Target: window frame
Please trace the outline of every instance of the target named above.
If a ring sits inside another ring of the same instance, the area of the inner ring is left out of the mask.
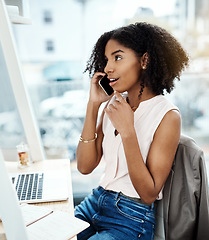
[[[32,159],[34,161],[44,160],[45,156],[37,123],[34,114],[29,96],[24,79],[23,72],[21,67],[21,63],[19,59],[15,42],[10,21],[4,0],[0,0],[0,43],[2,47],[3,53],[7,67],[7,69],[12,88],[16,102],[25,133],[28,145],[29,145]]]

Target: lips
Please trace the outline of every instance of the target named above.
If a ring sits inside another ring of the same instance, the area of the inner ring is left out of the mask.
[[[118,80],[118,78],[114,79],[112,78],[108,79],[111,81],[109,82],[114,82]]]
[[[110,82],[109,85],[112,86],[115,84],[117,83],[115,82],[117,82],[119,78],[109,78]]]

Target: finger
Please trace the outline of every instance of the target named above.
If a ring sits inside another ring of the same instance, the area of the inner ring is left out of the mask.
[[[113,104],[109,104],[109,106],[107,108],[111,111],[115,110],[116,108]]]
[[[112,113],[111,108],[110,109],[108,105],[104,110],[105,114],[106,113],[109,117],[111,113]]]
[[[104,72],[96,72],[93,77],[93,79],[92,77],[93,82],[97,82],[103,77],[106,75]]]
[[[126,101],[124,99],[119,92],[115,91],[114,92],[115,97],[116,95],[116,100],[121,103]]]
[[[116,98],[113,104],[115,106],[116,110],[120,104],[121,106],[121,102],[117,99]]]

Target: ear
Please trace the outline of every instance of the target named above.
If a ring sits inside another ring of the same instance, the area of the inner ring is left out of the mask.
[[[149,57],[147,51],[146,54],[145,52],[141,58],[141,65],[142,69],[146,70],[145,69],[147,68],[149,61]]]

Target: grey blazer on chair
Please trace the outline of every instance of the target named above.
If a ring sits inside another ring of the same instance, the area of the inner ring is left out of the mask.
[[[208,182],[203,152],[196,144],[193,139],[182,135],[180,141],[175,157],[172,169],[164,187],[163,194],[163,200],[159,201],[157,212],[157,222],[155,240],[159,240],[163,239],[170,240],[209,240],[209,203]],[[164,223],[161,223],[163,219]]]

